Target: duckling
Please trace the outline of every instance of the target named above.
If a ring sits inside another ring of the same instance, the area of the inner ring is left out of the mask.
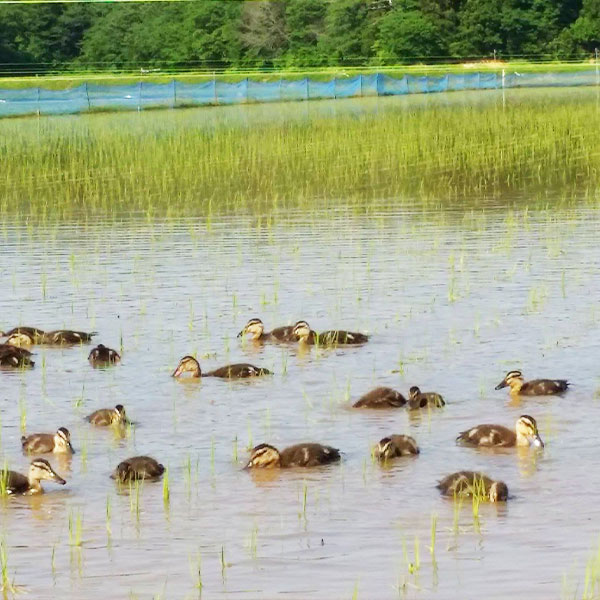
[[[40,454],[49,453],[74,454],[75,452],[71,444],[69,430],[61,426],[55,434],[43,433],[30,434],[29,436],[22,436],[21,441],[23,452],[30,454]]]
[[[121,482],[139,480],[155,480],[161,477],[165,471],[165,467],[153,458],[148,456],[136,456],[123,461],[119,464],[111,475],[111,478]]]
[[[523,415],[517,420],[514,431],[500,425],[486,424],[482,424],[460,433],[457,438],[457,442],[468,445],[483,447],[502,447],[525,446],[530,445],[543,448],[544,444],[539,434],[536,422],[534,418],[528,415]]]
[[[409,391],[408,406],[409,410],[414,410],[427,407],[440,408],[445,406],[445,402],[440,394],[433,392],[421,392],[418,386],[412,386]]]
[[[119,404],[112,409],[100,409],[95,411],[86,417],[86,420],[92,424],[98,426],[109,426],[115,424],[124,425],[129,423],[123,405]]]
[[[382,438],[379,442],[374,451],[376,458],[382,462],[393,458],[412,455],[418,455],[420,450],[414,438],[404,435],[390,435],[392,436]]]
[[[331,346],[336,345],[357,345],[366,343],[370,337],[365,334],[340,330],[329,330],[319,333],[312,330],[306,321],[298,321],[294,326],[292,333],[299,342],[311,345]]]
[[[521,371],[515,370],[508,372],[504,379],[495,387],[496,391],[509,386],[511,395],[517,395],[538,396],[559,394],[567,391],[570,384],[567,380],[558,379],[554,380],[550,379],[538,379],[525,382],[523,377]]]
[[[29,495],[43,493],[43,489],[40,483],[41,480],[46,480],[53,481],[62,485],[66,485],[66,481],[55,472],[47,460],[39,458],[31,462],[27,476],[17,472],[9,470],[0,472],[0,478],[6,482],[6,494],[25,494]]]
[[[316,443],[303,443],[294,445],[284,449],[280,452],[274,447],[268,444],[262,444],[258,445],[252,449],[250,458],[244,469],[257,468],[279,468],[302,467],[312,467],[329,464],[340,460],[340,453],[338,449]]]
[[[0,337],[9,337],[16,334],[24,334],[30,338],[36,343],[40,343],[41,340],[45,333],[43,330],[33,327],[22,326],[24,327],[15,327],[8,331],[0,333]]]
[[[34,337],[24,332],[19,332],[11,334],[6,340],[5,344],[14,346],[15,347],[28,349],[30,347],[35,343]]]
[[[248,322],[238,334],[237,337],[243,337],[247,332],[253,335],[253,341],[295,342],[297,339],[293,334],[293,330],[294,326],[285,326],[276,328],[269,332],[264,332],[264,323],[258,318],[251,318]]]
[[[403,407],[406,403],[406,399],[400,392],[388,387],[378,387],[361,396],[352,406],[356,408],[369,408],[382,409]]]
[[[14,368],[33,367],[36,363],[31,359],[32,353],[25,349],[8,344],[0,344],[0,367],[10,367]]]
[[[41,339],[40,343],[50,345],[71,345],[91,342],[93,336],[97,335],[97,332],[90,332],[90,333],[68,330],[56,330],[44,334]]]
[[[508,497],[508,487],[504,482],[492,479],[482,473],[470,471],[460,471],[449,475],[442,479],[436,486],[443,495],[451,497],[462,496],[483,496],[491,502],[507,501]]]
[[[209,377],[209,376],[223,378],[246,378],[271,374],[273,373],[265,368],[256,367],[250,364],[242,363],[227,365],[206,373],[202,373],[199,362],[193,356],[184,356],[171,376],[178,377],[185,373],[190,373],[192,378]]]
[[[120,363],[121,357],[118,352],[101,344],[100,344],[90,352],[88,356],[88,361],[93,365],[97,366],[98,365],[115,364]]]

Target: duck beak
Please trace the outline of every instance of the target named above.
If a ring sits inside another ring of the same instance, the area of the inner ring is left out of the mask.
[[[53,471],[53,481],[61,485],[65,485],[66,484],[66,480],[65,480],[57,474],[57,473]]]
[[[545,445],[544,444],[540,436],[538,435],[534,436],[531,446],[539,448],[544,448]]]
[[[245,329],[241,330],[237,335],[237,338],[239,338],[243,336],[245,334],[246,330],[247,329]]]
[[[183,368],[181,364],[180,363],[172,374],[172,377],[179,377],[183,372]]]
[[[498,384],[495,388],[495,390],[499,390],[505,387],[507,387],[508,383],[504,380]]]
[[[68,445],[70,450],[72,454],[75,454],[75,451],[70,441],[69,441]]]
[[[251,460],[241,469],[244,470],[249,470],[251,467],[252,462]]]

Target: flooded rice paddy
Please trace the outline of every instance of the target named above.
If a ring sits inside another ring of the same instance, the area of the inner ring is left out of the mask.
[[[597,424],[600,420],[598,352],[600,255],[597,250],[600,211],[574,197],[558,210],[551,207],[560,192],[547,189],[547,208],[531,207],[527,195],[508,194],[477,208],[438,208],[411,200],[382,199],[363,214],[340,201],[337,210],[283,211],[274,216],[257,214],[165,218],[142,215],[29,223],[14,215],[3,215],[0,229],[1,329],[21,325],[98,331],[97,341],[123,352],[120,366],[96,370],[86,362],[91,345],[66,348],[35,347],[35,369],[0,373],[2,460],[24,473],[30,460],[20,454],[20,434],[69,427],[76,453],[71,459],[48,459],[68,483],[63,488],[46,481],[44,496],[1,498],[0,519],[5,594],[39,598],[135,598],[321,599],[344,598],[593,598],[598,531]],[[305,319],[317,330],[340,328],[368,332],[372,338],[364,347],[323,349],[241,342],[235,336],[254,315],[262,318],[267,329]],[[343,450],[342,463],[310,470],[243,471],[249,448],[263,441],[281,447],[306,440],[329,444]],[[546,449],[483,451],[455,446],[456,434],[482,422],[511,426],[524,412],[536,418]],[[478,469],[507,483],[512,497],[506,504],[458,504],[439,496],[434,484],[444,476],[460,469]],[[445,409],[409,414],[406,410],[358,411],[348,408],[360,395],[381,384],[407,392],[412,385],[444,395]],[[169,377],[181,356],[194,353],[206,370],[232,362],[247,362],[273,370],[275,375],[251,381],[178,381]],[[515,399],[493,388],[514,367],[526,377],[568,378],[574,385],[565,396]],[[168,479],[120,490],[108,476],[121,459],[148,453],[168,467]],[[371,446],[391,432],[415,436],[422,454],[383,467],[372,460]],[[89,426],[83,418],[92,411],[122,403],[136,426],[122,434]]]

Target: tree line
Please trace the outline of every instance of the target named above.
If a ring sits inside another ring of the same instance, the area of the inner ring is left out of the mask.
[[[0,69],[1,73],[69,69],[103,70],[149,68],[257,68],[268,69],[346,65],[394,64],[472,59],[495,56],[506,59],[520,57],[581,58],[592,55],[600,43],[600,0],[274,0],[270,1],[199,0],[191,2],[83,4],[0,5]]]

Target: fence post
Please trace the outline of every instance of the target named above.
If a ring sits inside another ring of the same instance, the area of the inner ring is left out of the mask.
[[[334,99],[337,99],[337,78],[334,77],[333,81],[334,93]]]
[[[595,60],[596,80],[596,84],[600,86],[600,77],[598,59],[599,61],[599,49],[595,47]]]
[[[138,103],[138,112],[142,111],[141,110],[142,92],[142,81],[140,81],[139,84]]]
[[[282,99],[282,79],[280,76],[279,83],[279,100],[281,103]]]
[[[360,91],[360,97],[364,96],[363,95],[363,75],[361,74],[359,75]]]
[[[89,95],[88,84],[89,83],[85,82],[85,89],[87,102],[88,106],[88,110],[91,110],[91,105]]]
[[[39,85],[37,88],[37,116],[39,117],[41,113],[40,106],[40,99],[41,91]]]
[[[248,89],[249,83],[249,79],[250,78],[246,77],[245,84],[245,92],[246,90],[245,98],[246,104],[248,103],[249,99]]]
[[[213,79],[214,99],[214,104],[217,105],[218,105],[218,98],[216,84],[216,73],[213,73]]]
[[[309,98],[309,78],[307,77],[305,78],[306,84],[306,100],[310,99]]]
[[[177,101],[176,90],[176,81],[177,80],[173,79],[173,108],[177,107],[176,106]]]

